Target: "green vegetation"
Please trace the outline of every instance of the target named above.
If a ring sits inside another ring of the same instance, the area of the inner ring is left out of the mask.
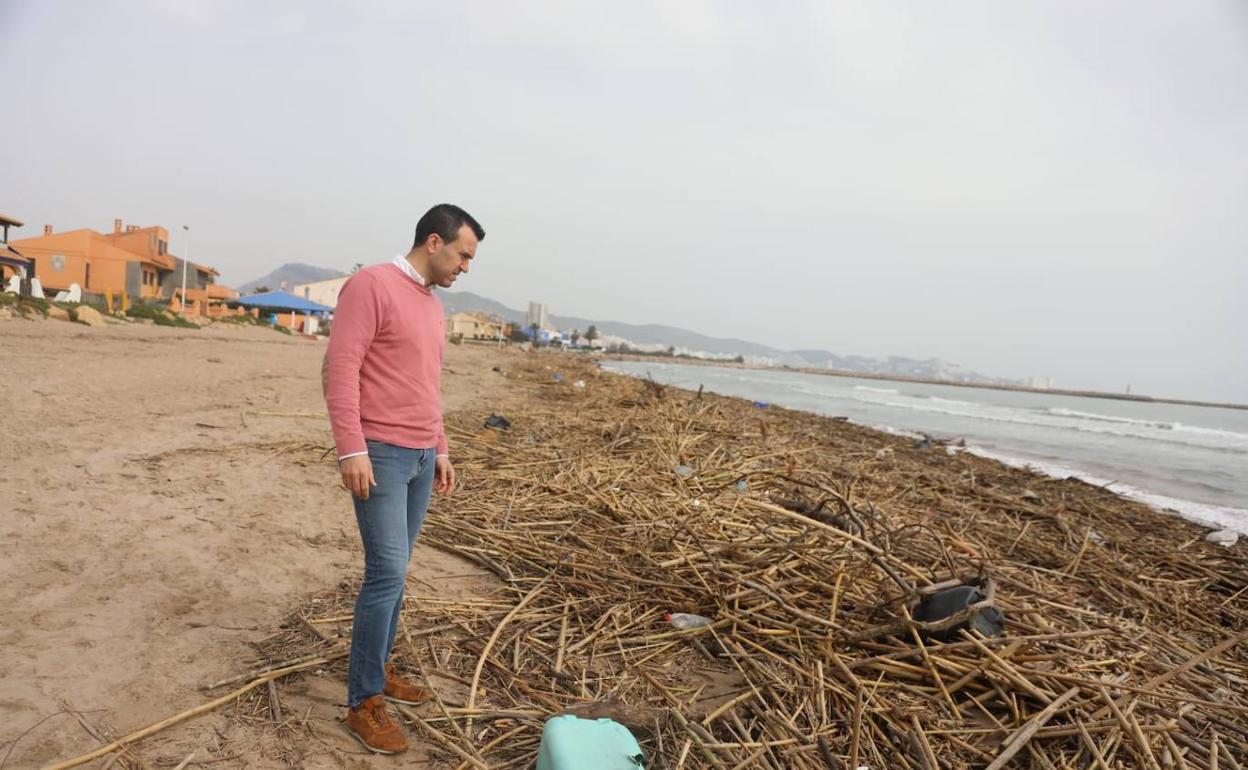
[[[255,317],[249,314],[243,314],[241,315],[233,315],[220,318],[219,322],[240,325],[270,326],[267,320]]]
[[[604,351],[609,354],[621,354],[650,357],[683,359],[723,363],[729,361],[741,364],[746,362],[743,354],[731,359],[719,358],[705,358],[685,353],[677,353],[674,345],[665,350],[652,351],[635,348],[625,343],[608,345]]]
[[[22,317],[37,316],[47,318],[52,308],[58,308],[66,312],[70,321],[78,321],[78,308],[84,305],[92,307],[103,315],[108,316],[108,310],[101,305],[92,305],[88,303],[78,303],[58,302],[32,297],[24,297],[8,292],[0,292],[0,307],[10,307],[14,313]]]
[[[157,325],[184,328],[199,329],[197,325],[169,312],[165,307],[149,304],[136,303],[126,310],[126,316],[138,319],[150,319]]]
[[[0,294],[0,305],[11,307],[16,314],[23,317],[36,314],[42,317],[47,317],[49,308],[54,304],[44,299],[29,297],[21,297],[16,294],[5,292]],[[63,306],[68,310],[71,306]]]

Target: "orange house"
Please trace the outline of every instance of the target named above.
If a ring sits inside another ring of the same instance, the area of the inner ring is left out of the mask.
[[[167,249],[168,233],[163,227],[140,228],[133,225],[123,229],[122,220],[115,220],[113,234],[105,235],[86,228],[54,233],[50,225],[45,225],[43,235],[14,241],[13,245],[36,262],[36,274],[46,292],[68,290],[71,284],[77,283],[86,292],[119,294],[124,292],[133,297],[155,299],[161,297],[160,286],[162,275],[173,270],[174,262]]]
[[[56,233],[46,224],[42,236],[18,240],[12,244],[36,263],[36,274],[47,292],[66,290],[75,282],[86,292],[119,294],[124,293],[134,298],[168,300],[181,292],[184,261],[169,252],[169,233],[165,227],[124,225],[122,219],[115,219],[112,233],[104,234],[86,228]],[[217,273],[214,269],[186,261],[186,300],[200,299],[200,315],[210,301],[207,295],[208,287],[214,284]]]
[[[238,298],[238,292],[229,287],[210,282],[202,289],[191,288],[196,285],[191,277],[192,273],[188,269],[188,283],[185,298],[179,283],[173,290],[169,308],[175,312],[197,316],[206,316],[214,319],[243,314],[227,307],[227,302]],[[188,263],[191,269],[200,271],[201,279],[206,276],[214,277],[219,274],[212,268]],[[180,268],[175,273],[174,278],[180,281]]]

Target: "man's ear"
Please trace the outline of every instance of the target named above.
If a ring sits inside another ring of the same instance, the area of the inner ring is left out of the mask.
[[[429,254],[435,253],[443,246],[443,241],[440,235],[433,233],[426,239],[425,246]]]

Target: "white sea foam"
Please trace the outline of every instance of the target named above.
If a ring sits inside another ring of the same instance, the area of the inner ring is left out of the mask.
[[[1163,430],[1191,433],[1217,437],[1237,443],[1248,444],[1248,434],[1240,432],[1189,425],[1178,422],[1153,421],[1072,410],[1058,407],[1052,407],[1044,410],[1045,413],[1062,417],[1069,417],[1100,422],[1119,423],[1129,425],[1134,425]]]
[[[1051,463],[1020,458],[974,446],[969,446],[962,450],[983,457],[996,460],[1012,467],[1024,468],[1055,478],[1075,477],[1090,484],[1099,486],[1112,485],[1112,491],[1127,498],[1142,502],[1159,511],[1176,514],[1182,518],[1197,524],[1215,529],[1229,529],[1248,536],[1248,509],[1200,503],[1153,493],[1129,485],[1098,477],[1080,470]]]
[[[853,390],[895,395],[900,393],[895,389],[870,387],[871,386],[853,385]]]
[[[1106,415],[1075,410],[1058,407],[1051,407],[1044,410],[1045,413],[1061,417],[1070,417],[1088,420],[1140,425],[1168,430],[1173,429],[1174,424],[1167,422],[1148,421],[1125,417]]]
[[[1248,454],[1248,434],[1204,428],[1193,429],[1167,423],[1155,423],[1125,418],[1111,418],[1095,415],[1084,417],[1072,410],[1062,415],[1030,409],[997,406],[945,399],[908,397],[884,399],[854,396],[850,398],[875,405],[980,420],[1086,433],[1145,439],[1152,441],[1237,454]]]
[[[935,396],[926,396],[924,397],[928,402],[952,406],[959,406],[982,407],[979,403],[955,399],[951,399]]]
[[[1248,444],[1248,433],[1186,425],[1186,424],[1176,422],[1171,424],[1173,430],[1181,432],[1187,432],[1228,438],[1241,443]]]

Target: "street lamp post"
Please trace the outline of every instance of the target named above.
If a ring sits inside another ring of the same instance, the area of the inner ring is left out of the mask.
[[[189,226],[183,225],[182,228],[185,232],[184,243],[184,251],[182,277],[182,285],[181,302],[182,314],[186,316],[187,298],[186,292],[187,290],[187,264],[189,261]]]

